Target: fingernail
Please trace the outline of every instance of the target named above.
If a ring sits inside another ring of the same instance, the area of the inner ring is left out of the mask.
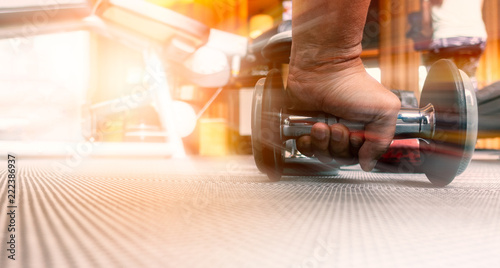
[[[315,138],[319,140],[324,140],[326,138],[327,132],[325,129],[314,129],[313,133],[312,134],[314,137]]]
[[[342,139],[343,134],[342,130],[335,128],[334,127],[331,131],[330,136],[331,134],[331,138],[333,141],[340,142]]]
[[[351,145],[356,148],[362,147],[361,146],[363,142],[363,140],[359,137],[354,136],[353,138],[351,135]]]
[[[374,169],[378,161],[377,160],[373,160],[369,163],[368,170],[370,171]]]

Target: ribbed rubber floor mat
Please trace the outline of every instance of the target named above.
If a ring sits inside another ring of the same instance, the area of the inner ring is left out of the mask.
[[[8,214],[6,161],[1,173],[0,227],[1,249],[0,267],[311,267],[500,267],[500,161],[474,161],[466,172],[445,188],[434,188],[422,174],[365,173],[356,167],[341,171],[337,177],[288,177],[279,182],[268,182],[266,177],[258,172],[250,156],[216,160],[199,159],[183,160],[155,159],[84,159],[80,162],[64,159],[32,160],[19,158],[17,163],[15,235],[15,261],[9,259]]]

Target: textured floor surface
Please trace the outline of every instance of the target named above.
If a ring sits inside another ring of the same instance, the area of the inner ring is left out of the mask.
[[[7,161],[1,160],[0,240],[1,244],[0,267],[500,267],[500,160],[486,158],[474,161],[464,173],[445,188],[434,188],[422,174],[364,173],[355,166],[342,171],[336,177],[287,177],[279,182],[269,182],[266,177],[258,172],[250,156],[223,159],[209,159],[197,158],[188,160],[162,159],[17,159],[15,234],[16,261],[8,259],[9,223],[7,191]]]

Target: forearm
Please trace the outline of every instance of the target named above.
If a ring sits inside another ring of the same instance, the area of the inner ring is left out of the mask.
[[[293,16],[292,23],[293,35],[291,64],[307,68],[309,66],[316,66],[328,63],[333,63],[341,65],[350,65],[351,60],[358,61],[362,50],[361,45],[368,7],[371,0],[294,0],[293,5]]]

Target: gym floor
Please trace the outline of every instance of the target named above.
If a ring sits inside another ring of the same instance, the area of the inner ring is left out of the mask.
[[[423,174],[364,173],[358,166],[344,168],[336,177],[285,177],[281,182],[269,182],[266,176],[258,172],[252,157],[165,159],[154,158],[84,159],[77,165],[69,165],[67,159],[17,159],[15,226],[15,261],[7,258],[10,237],[7,231],[9,222],[7,190],[7,169],[2,170],[0,207],[1,249],[0,267],[500,267],[500,152],[478,152],[469,168],[445,188],[434,188]]]

